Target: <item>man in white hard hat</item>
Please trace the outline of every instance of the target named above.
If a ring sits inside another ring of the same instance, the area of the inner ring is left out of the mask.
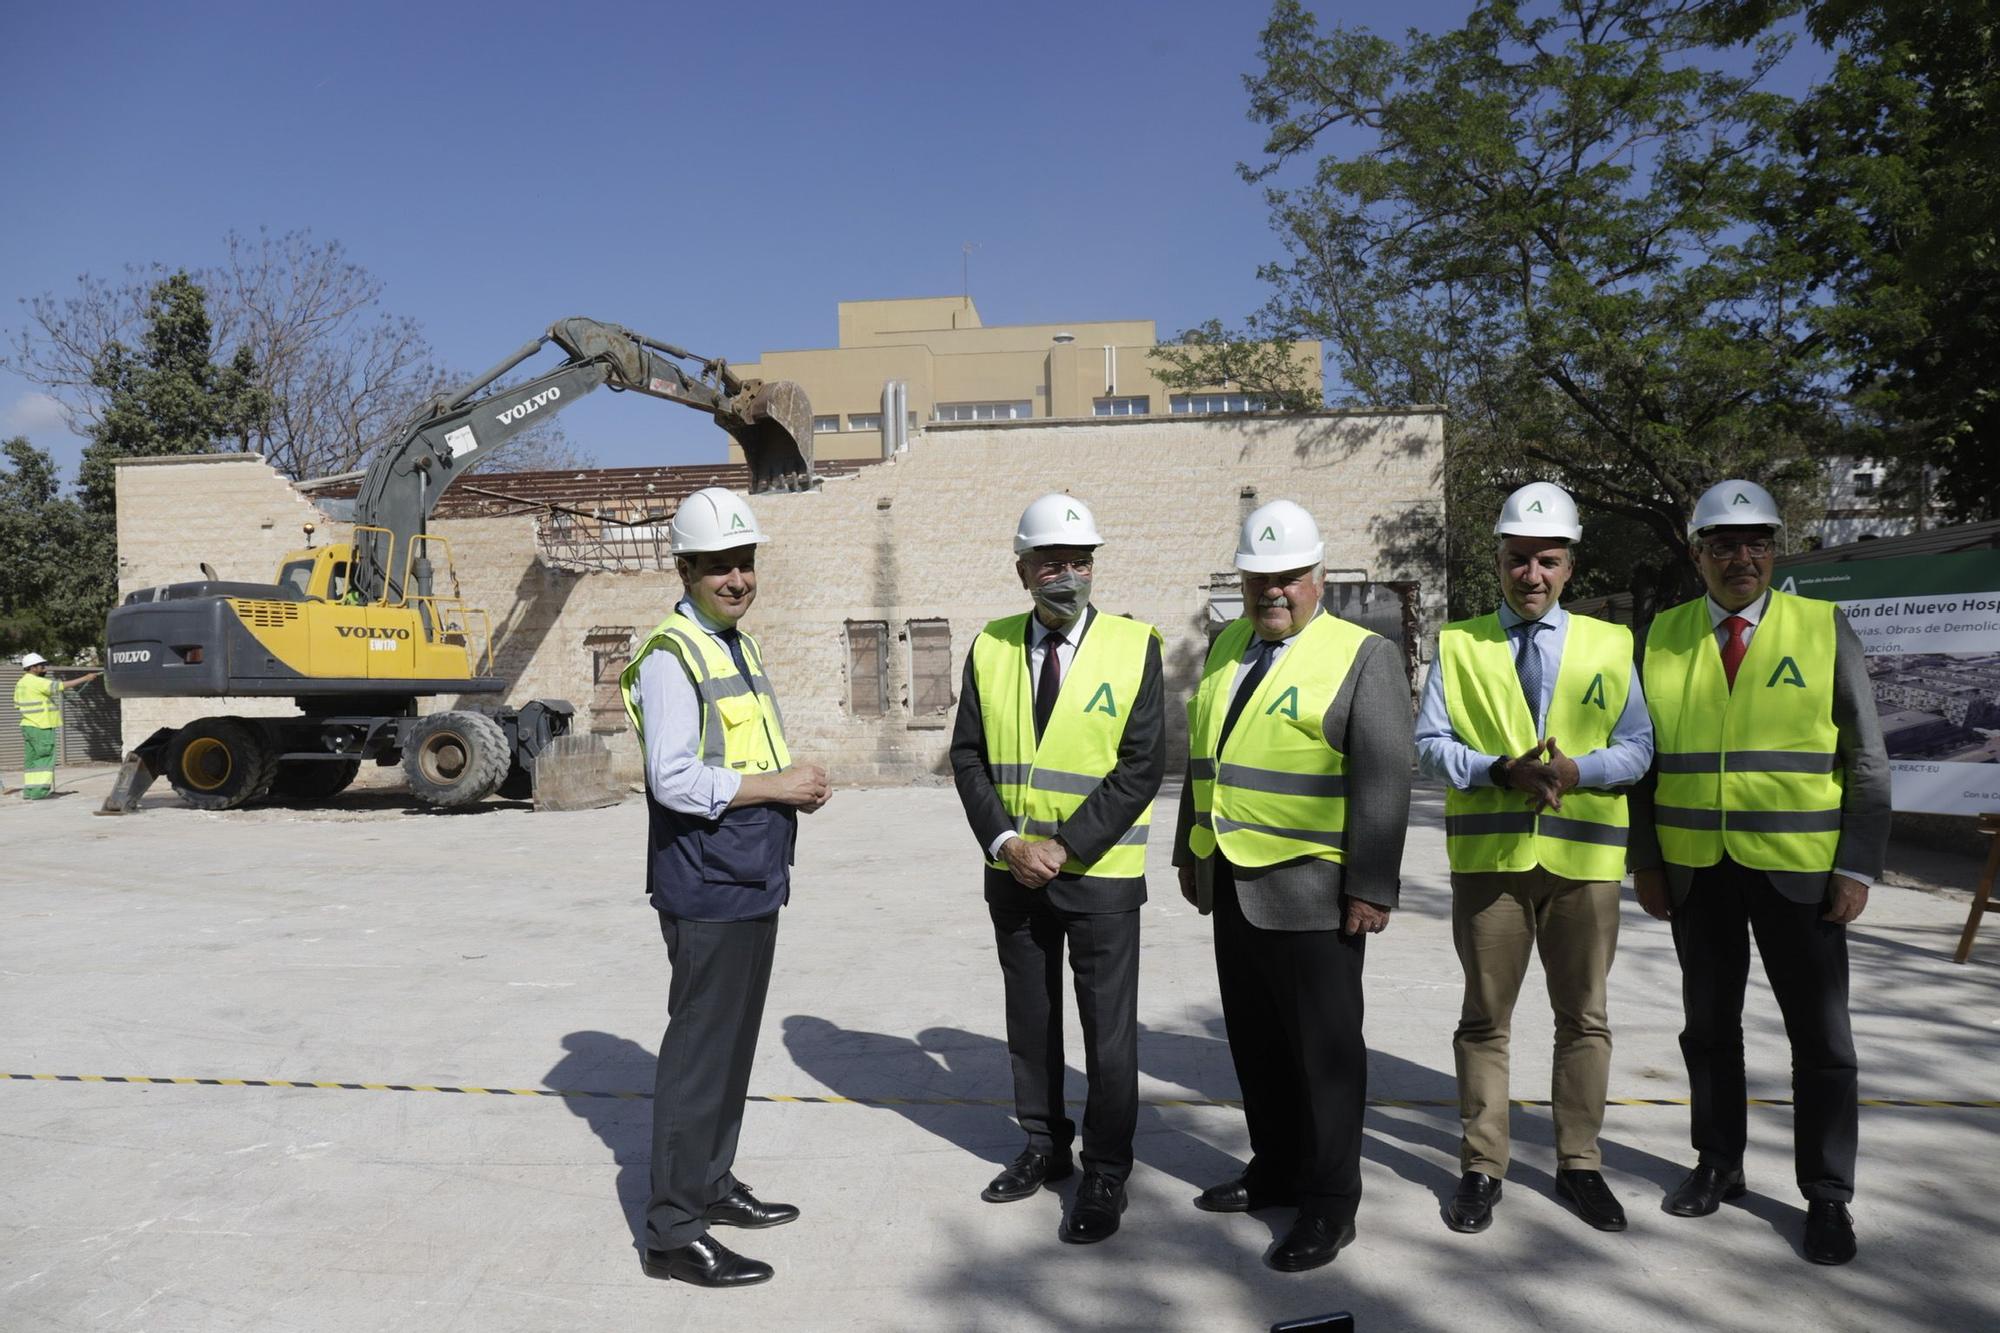
[[[1489,1227],[1510,1161],[1510,1021],[1531,955],[1539,951],[1555,1021],[1552,1091],[1559,1195],[1597,1230],[1625,1230],[1624,1209],[1602,1176],[1600,1142],[1611,1056],[1606,983],[1616,945],[1628,823],[1625,790],[1644,777],[1652,758],[1652,730],[1635,667],[1630,629],[1568,612],[1560,604],[1583,532],[1574,499],[1553,483],[1533,481],[1506,497],[1495,525],[1501,604],[1494,613],[1445,625],[1418,713],[1416,743],[1421,771],[1446,785],[1445,828],[1451,872],[1453,936],[1465,979],[1461,1018],[1453,1039],[1462,1126],[1460,1184],[1444,1215],[1449,1228],[1470,1234]]]
[[[950,753],[956,785],[985,864],[984,889],[1002,969],[1017,1118],[1028,1139],[1022,1153],[981,1192],[988,1202],[1022,1201],[1072,1173],[1075,1127],[1065,1109],[1061,961],[1067,944],[1084,1038],[1087,1093],[1082,1130],[1082,1177],[1058,1234],[1068,1243],[1095,1243],[1115,1233],[1125,1206],[1138,1110],[1137,985],[1147,830],[1164,769],[1164,700],[1160,634],[1152,627],[1090,606],[1100,532],[1088,506],[1060,492],[1038,498],[1022,514],[1014,540],[1015,571],[1033,609],[988,623],[968,653]]]
[[[1746,1081],[1742,1019],[1751,937],[1755,939],[1791,1045],[1796,1181],[1807,1203],[1804,1256],[1818,1264],[1846,1264],[1858,1249],[1848,1206],[1854,1193],[1858,1127],[1858,1071],[1849,1018],[1846,926],[1860,915],[1884,863],[1891,813],[1889,767],[1861,642],[1834,604],[1770,588],[1782,516],[1767,490],[1734,478],[1710,488],[1698,499],[1689,528],[1691,556],[1708,593],[1658,615],[1647,634],[1642,672],[1657,743],[1652,776],[1632,794],[1631,863],[1640,903],[1654,917],[1669,919],[1682,972],[1685,1021],[1681,1042],[1689,1073],[1695,1167],[1663,1205],[1674,1216],[1698,1217],[1745,1193]]]
[[[24,750],[23,800],[44,799],[52,795],[62,719],[61,693],[81,687],[103,674],[97,671],[66,681],[51,677],[47,660],[38,653],[28,652],[19,660],[24,674],[17,680],[12,700],[20,715]]]
[[[1222,1013],[1243,1099],[1252,1155],[1241,1175],[1205,1190],[1195,1203],[1205,1211],[1240,1212],[1296,1203],[1298,1217],[1265,1261],[1283,1272],[1324,1266],[1355,1236],[1366,1084],[1362,975],[1366,936],[1382,930],[1398,901],[1413,760],[1408,683],[1396,645],[1324,611],[1324,544],[1309,512],[1281,499],[1256,508],[1243,523],[1235,563],[1241,572],[1244,613],[1215,640],[1189,711],[1189,765],[1174,851],[1183,896],[1212,917]]]
[[[797,813],[817,811],[830,797],[827,776],[820,766],[793,761],[761,650],[738,626],[757,597],[756,547],[768,540],[744,499],[724,488],[710,487],[684,498],[671,520],[670,541],[684,596],[640,646],[620,678],[624,700],[643,748],[649,813],[648,890],[667,946],[672,971],[668,1024],[658,1057],[643,1271],[709,1288],[743,1286],[770,1279],[771,1266],[736,1253],[708,1234],[712,1224],[761,1229],[794,1220],[797,1208],[759,1200],[731,1172],[772,964],[779,909],[788,901]]]

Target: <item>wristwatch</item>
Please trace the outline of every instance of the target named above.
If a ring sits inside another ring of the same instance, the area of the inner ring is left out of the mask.
[[[1494,787],[1506,787],[1508,783],[1507,773],[1512,760],[1506,756],[1501,756],[1495,760],[1488,770],[1489,778]]]

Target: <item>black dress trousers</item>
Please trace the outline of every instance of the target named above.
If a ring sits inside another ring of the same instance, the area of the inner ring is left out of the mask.
[[[1062,987],[1063,955],[1067,944],[1085,1047],[1087,1086],[1081,1159],[1084,1168],[1123,1182],[1131,1173],[1137,1116],[1137,1003],[1139,912],[1079,913],[1055,908],[1039,895],[1025,908],[989,904],[1004,981],[1007,1036],[1018,1118],[1032,1149],[1047,1154],[1070,1147],[1076,1132],[1065,1108]]]
[[[1361,1194],[1361,1142],[1367,1091],[1367,1053],[1363,1037],[1363,969],[1366,935],[1330,930],[1290,931],[1259,929],[1243,916],[1230,863],[1218,854],[1214,859],[1214,940],[1219,986],[1227,1037],[1242,1093],[1253,1158],[1246,1172],[1257,1192],[1297,1193],[1302,1212],[1322,1216],[1337,1226],[1355,1219]]]
[[[701,922],[660,914],[670,961],[669,1017],[656,1068],[647,1246],[653,1249],[677,1248],[701,1237],[709,1229],[703,1215],[737,1186],[732,1169],[774,957],[778,913],[743,921]]]
[[[1693,1146],[1702,1161],[1726,1170],[1741,1166],[1747,1136],[1746,1079],[1742,1017],[1752,935],[1780,1010],[1791,1046],[1796,1176],[1802,1195],[1809,1201],[1846,1202],[1853,1198],[1858,1130],[1858,1071],[1849,1018],[1849,977],[1845,926],[1823,920],[1824,903],[1800,903],[1780,895],[1764,874],[1725,858],[1715,866],[1695,871],[1687,897],[1674,906],[1671,927],[1682,972],[1686,1026],[1680,1040],[1690,1079]]]

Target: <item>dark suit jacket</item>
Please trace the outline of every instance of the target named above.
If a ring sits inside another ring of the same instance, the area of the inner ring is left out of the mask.
[[[1840,611],[1833,612],[1836,638],[1832,714],[1838,735],[1837,750],[1845,779],[1840,836],[1834,868],[1879,878],[1883,870],[1891,822],[1890,769],[1862,643]],[[1636,872],[1665,865],[1654,821],[1657,757],[1653,768],[1629,793],[1628,866]],[[1764,871],[1774,888],[1790,901],[1805,903],[1822,901],[1828,892],[1828,875]],[[1688,867],[1666,865],[1672,901],[1678,904],[1689,892],[1694,872]],[[1635,655],[1643,677],[1645,642],[1642,637],[1635,645]]]
[[[1311,857],[1267,867],[1234,869],[1235,890],[1246,921],[1264,930],[1338,930],[1344,921],[1343,894],[1386,908],[1397,907],[1415,755],[1412,703],[1398,648],[1384,638],[1372,637],[1365,642],[1322,720],[1322,736],[1346,758],[1348,799],[1345,820],[1344,863]],[[1196,860],[1187,841],[1193,821],[1193,782],[1183,786],[1174,849],[1175,864],[1196,864],[1206,912],[1209,865]]]
[[[1149,640],[1141,685],[1131,710],[1113,771],[1060,827],[1058,835],[1079,861],[1087,864],[1104,856],[1136,821],[1158,792],[1164,773],[1164,685],[1159,643]],[[995,790],[988,767],[973,655],[968,651],[950,751],[955,784],[983,862],[994,839],[1014,825]],[[985,867],[985,897],[991,905],[1022,911],[1039,900],[1068,913],[1106,913],[1134,910],[1147,899],[1143,878],[1131,880],[1062,874],[1038,891],[1025,888],[1007,871]],[[1100,614],[1092,609],[1078,646]]]

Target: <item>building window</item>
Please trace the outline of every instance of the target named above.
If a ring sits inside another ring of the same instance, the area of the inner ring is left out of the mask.
[[[879,413],[854,413],[848,415],[848,429],[854,431],[880,431],[882,423],[882,417]]]
[[[915,716],[948,712],[954,701],[949,622],[943,620],[910,620],[906,626],[911,658],[910,711]]]
[[[847,621],[846,628],[849,708],[851,716],[859,718],[880,718],[886,714],[888,701],[887,652],[888,628],[886,622],[867,622]]]
[[[840,431],[840,417],[836,414],[832,415],[814,416],[813,421],[813,433],[828,433]]]
[[[1011,402],[985,402],[939,403],[934,408],[933,419],[939,421],[979,421],[1027,419],[1032,417],[1032,401],[1024,400]]]
[[[1870,471],[1857,471],[1852,474],[1852,478],[1854,490],[1857,495],[1865,496],[1874,495],[1877,482],[1877,472]]]
[[[1150,414],[1150,401],[1148,396],[1099,397],[1093,402],[1094,415],[1098,417],[1125,416],[1141,416]]]
[[[621,676],[630,661],[635,633],[632,627],[599,627],[590,628],[585,637],[584,646],[591,659],[593,684],[589,723],[592,733],[616,733],[625,729],[628,724],[620,683]]]
[[[1238,393],[1179,394],[1171,396],[1171,411],[1176,414],[1217,414],[1255,412],[1267,410],[1267,402],[1262,396],[1237,392]]]

